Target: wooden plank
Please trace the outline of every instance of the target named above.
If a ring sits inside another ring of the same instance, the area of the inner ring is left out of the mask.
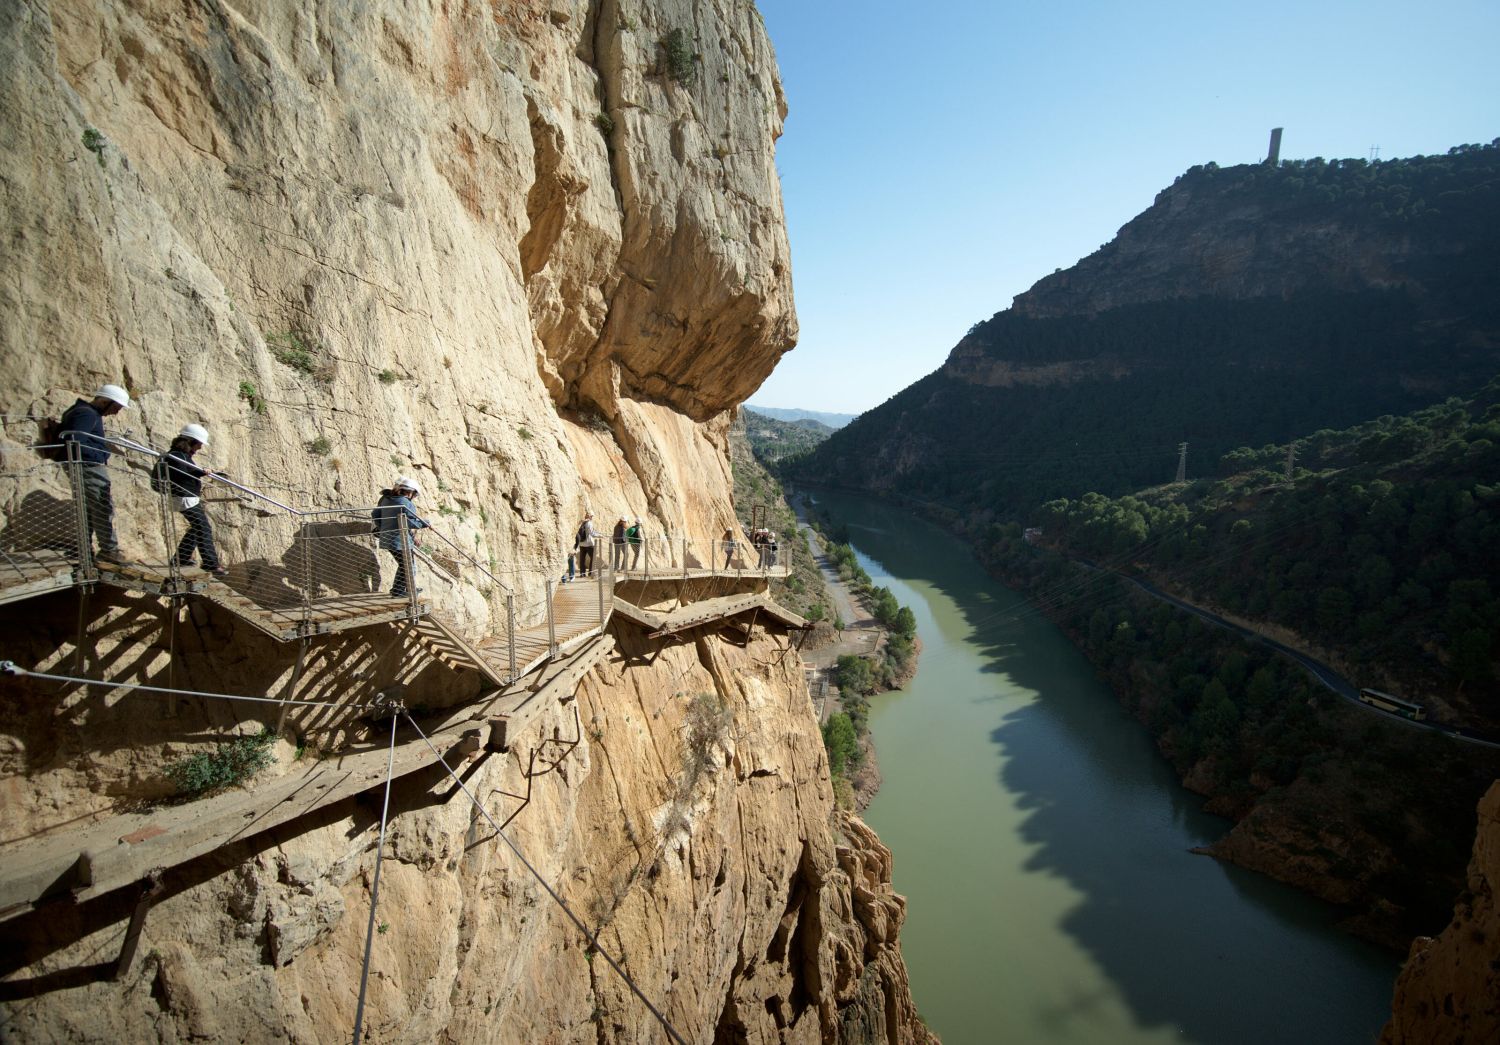
[[[615,647],[613,637],[603,636],[585,647],[537,689],[530,693],[518,693],[487,709],[484,714],[493,725],[489,744],[500,750],[508,750],[547,708],[570,699],[584,676]]]
[[[389,752],[383,745],[335,759],[311,763],[307,769],[269,781],[251,791],[234,791],[181,806],[113,817],[92,827],[5,847],[0,854],[0,919],[24,912],[49,896],[71,894],[81,902],[139,880],[153,868],[177,866],[219,847],[249,838],[384,783]],[[401,777],[436,762],[427,744],[418,737],[397,747],[393,776]],[[457,727],[432,736],[434,746],[453,763],[449,750],[462,739]],[[91,882],[78,884],[72,872],[82,852],[90,854]]]
[[[0,604],[5,604],[53,591],[72,587],[74,583],[71,569],[51,577],[37,578],[18,584],[8,584],[0,588]]]

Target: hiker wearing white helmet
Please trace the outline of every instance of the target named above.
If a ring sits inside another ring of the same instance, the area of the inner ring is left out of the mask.
[[[229,572],[221,563],[215,546],[209,517],[201,502],[202,479],[220,477],[218,473],[207,470],[193,461],[194,455],[208,444],[208,433],[204,427],[194,422],[184,425],[166,453],[162,454],[152,472],[152,489],[169,496],[171,507],[182,514],[187,523],[187,530],[177,547],[176,562],[179,567],[192,566],[195,553],[201,557],[202,567],[216,577],[224,578]]]
[[[414,591],[419,593],[422,589],[414,586],[414,565],[411,561],[411,552],[417,543],[408,536],[403,538],[400,519],[405,518],[407,531],[429,527],[428,523],[417,514],[412,499],[420,495],[419,483],[409,477],[403,476],[396,479],[390,488],[382,491],[378,504],[372,513],[376,528],[378,546],[392,554],[396,561],[396,574],[390,593],[394,597],[405,598]]]
[[[69,444],[70,458],[81,462],[80,472],[89,533],[98,546],[96,558],[107,561],[120,561],[120,551],[114,529],[114,511],[111,485],[106,471],[111,450],[105,440],[103,419],[130,407],[129,394],[120,385],[106,384],[100,387],[91,400],[78,399],[62,416],[58,424],[62,441]]]

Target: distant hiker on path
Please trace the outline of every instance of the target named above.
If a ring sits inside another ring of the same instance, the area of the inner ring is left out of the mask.
[[[638,569],[644,541],[644,534],[641,520],[637,517],[627,530],[625,535],[632,552],[632,560],[629,570],[634,571]]]
[[[625,568],[627,545],[627,523],[624,516],[620,516],[615,524],[612,535],[612,551],[611,565],[613,569],[617,571]]]
[[[583,521],[578,528],[575,545],[578,554],[579,574],[585,577],[589,576],[594,567],[594,556],[596,540],[599,536],[593,526],[593,513],[586,513]]]
[[[106,470],[111,452],[105,440],[103,419],[130,407],[129,394],[120,385],[104,384],[89,401],[79,398],[63,415],[58,424],[62,442],[75,444],[77,459],[81,462],[80,473],[86,512],[88,536],[84,539],[99,546],[95,558],[112,562],[120,562],[121,555],[114,528],[114,511],[111,484]]]
[[[425,528],[430,525],[416,513],[412,500],[420,494],[420,488],[415,480],[404,476],[397,479],[390,489],[383,490],[377,506],[372,513],[377,524],[378,546],[390,552],[396,560],[396,574],[390,593],[393,597],[406,598],[412,592],[419,592],[423,589],[414,586],[414,567],[409,571],[412,550],[416,541],[407,534],[404,538],[401,527],[401,519],[405,517],[407,530]]]
[[[182,514],[189,527],[176,549],[177,566],[192,566],[195,552],[200,556],[203,569],[218,577],[225,577],[229,572],[221,563],[215,546],[209,517],[201,502],[202,481],[205,477],[217,478],[218,474],[201,467],[193,461],[194,455],[208,444],[208,433],[202,425],[188,423],[173,440],[167,452],[161,455],[152,475],[152,488],[170,495],[172,508]]]
[[[725,557],[724,569],[727,570],[731,568],[731,563],[739,545],[734,530],[731,526],[724,533],[722,541]]]

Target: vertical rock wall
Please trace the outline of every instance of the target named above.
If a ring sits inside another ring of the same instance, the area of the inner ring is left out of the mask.
[[[0,7],[0,344],[7,448],[104,380],[127,384],[138,409],[110,423],[160,447],[187,420],[211,430],[207,463],[295,505],[361,505],[400,472],[423,482],[425,510],[536,607],[582,513],[642,515],[652,534],[717,535],[733,516],[725,435],[729,415],[795,341],[789,265],[772,149],[785,109],[770,43],[750,2],[532,0],[422,3],[18,0]],[[903,904],[889,889],[889,855],[863,825],[834,815],[823,752],[794,651],[762,627],[742,645],[712,635],[661,646],[622,631],[619,652],[585,680],[573,712],[553,709],[524,746],[474,762],[465,781],[509,835],[688,1041],[922,1041],[895,941]],[[337,1040],[352,1030],[380,809],[368,796],[171,871],[130,970],[115,982],[101,972],[118,952],[133,896],[12,923],[1,1024],[11,1040]],[[365,1023],[378,1041],[662,1041],[663,1030],[445,777],[416,775],[394,790]],[[160,799],[162,764],[194,745],[277,722],[188,702],[168,716],[129,699],[6,682],[6,837]],[[131,682],[164,677],[168,664],[202,690],[277,691],[294,671],[295,651],[249,634],[213,607],[170,615],[150,597],[112,596],[86,604],[75,639],[73,593],[3,608],[10,635],[34,663],[62,663],[80,640],[90,672]],[[118,522],[127,552],[149,539],[154,509],[139,488],[117,483]],[[366,634],[317,652],[331,666],[356,655],[376,667],[402,651]],[[475,680],[435,672],[423,690],[436,707],[466,698]],[[229,562],[250,554],[250,525],[220,530]]]
[[[1448,1045],[1459,1042],[1488,1042],[1500,1039],[1500,910],[1496,899],[1500,884],[1500,783],[1494,784],[1481,801],[1478,810],[1478,828],[1465,894],[1456,905],[1452,922],[1437,938],[1418,937],[1396,984],[1392,1018],[1381,1035],[1381,1045]]]

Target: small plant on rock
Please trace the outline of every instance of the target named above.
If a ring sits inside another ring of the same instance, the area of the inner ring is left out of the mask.
[[[681,84],[691,83],[696,77],[699,57],[694,51],[688,34],[683,28],[675,28],[668,33],[661,43],[666,55],[666,69],[671,78]]]
[[[165,768],[166,775],[176,786],[180,795],[186,798],[203,797],[245,782],[272,763],[271,745],[276,736],[268,729],[263,729],[259,735],[239,738],[230,743],[217,745],[214,753],[199,753],[169,764]]]
[[[265,400],[259,393],[257,388],[251,381],[241,381],[238,392],[240,398],[246,401],[255,414],[264,415],[268,412]]]
[[[90,127],[84,130],[82,134],[82,143],[85,148],[95,154],[100,169],[105,169],[104,149],[106,141],[102,134],[95,129]]]

